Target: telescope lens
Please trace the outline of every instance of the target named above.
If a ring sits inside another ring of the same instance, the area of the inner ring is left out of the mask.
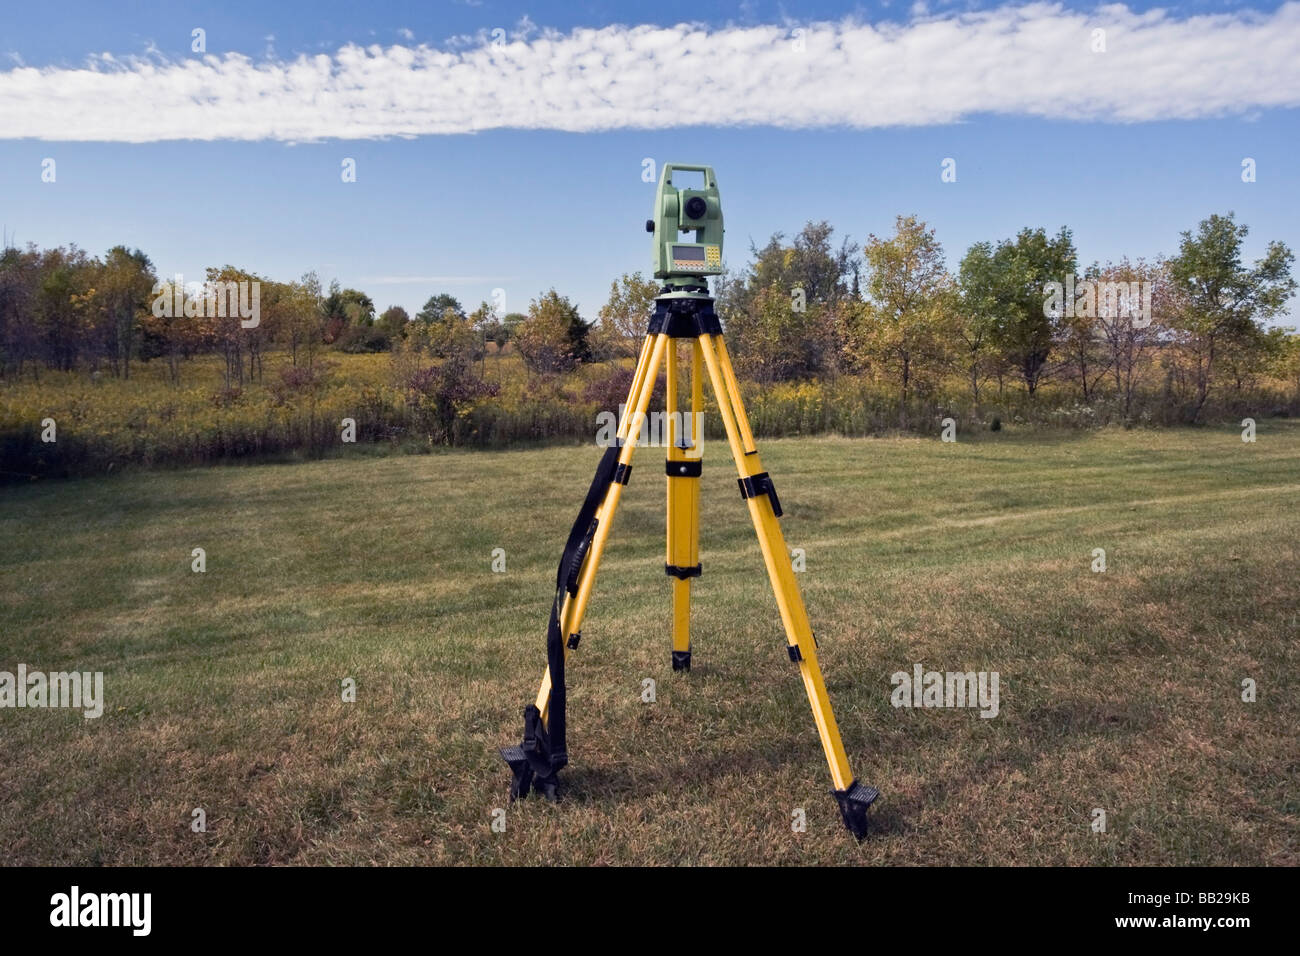
[[[706,202],[702,197],[694,196],[689,199],[685,205],[685,210],[688,217],[694,219],[698,219],[703,218],[707,210],[707,206]]]

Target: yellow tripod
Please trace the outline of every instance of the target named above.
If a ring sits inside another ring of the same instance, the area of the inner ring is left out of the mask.
[[[799,667],[831,774],[843,822],[859,840],[867,833],[867,811],[879,792],[853,778],[818,663],[816,645],[780,527],[781,506],[770,476],[763,470],[719,323],[706,288],[667,290],[660,296],[641,350],[616,442],[605,453],[570,536],[558,570],[547,644],[549,662],[535,701],[526,708],[523,743],[501,751],[513,773],[511,799],[525,797],[532,788],[555,800],[557,772],[567,763],[564,669],[565,656],[578,645],[582,622],[642,428],[661,366],[666,371],[666,402],[670,432],[666,460],[667,488],[667,572],[673,579],[672,663],[674,670],[689,670],[691,649],[689,629],[691,578],[698,576],[699,489],[703,437],[696,425],[703,410],[703,371],[707,370],[737,469],[740,490],[750,512],[786,633],[789,658]],[[681,428],[678,410],[680,379],[678,341],[691,339],[690,434]]]

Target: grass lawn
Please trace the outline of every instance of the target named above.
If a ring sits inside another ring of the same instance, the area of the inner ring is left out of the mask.
[[[881,789],[873,834],[860,846],[841,827],[803,688],[791,663],[724,442],[709,444],[703,486],[702,578],[696,583],[694,670],[675,675],[669,666],[670,580],[664,576],[662,450],[640,451],[570,674],[570,758],[563,803],[524,802],[507,808],[505,833],[491,830],[493,809],[505,807],[509,774],[496,749],[519,741],[522,708],[537,691],[555,562],[599,454],[594,447],[377,457],[143,473],[0,489],[0,669],[104,671],[106,706],[97,721],[70,710],[0,710],[0,839],[7,863],[318,863],[1297,864],[1300,760],[1300,423],[1264,421],[1252,446],[1234,429],[986,434],[974,439],[779,440],[761,446],[784,505],[787,543],[806,550],[805,594],[846,747],[858,778]],[[925,669],[998,671],[1001,713],[891,707],[891,673]],[[207,573],[191,572],[193,548],[206,549]],[[340,700],[344,677],[357,680],[356,703]],[[1094,807],[1107,811],[1106,833],[1091,832]],[[642,703],[643,679],[657,680],[657,701]],[[1258,701],[1241,701],[1243,679],[1257,681]],[[506,572],[491,572],[493,548],[506,550]],[[1105,548],[1107,571],[1092,572],[1093,548]],[[207,832],[192,832],[193,808],[205,809]],[[807,832],[791,832],[795,809],[806,810]]]

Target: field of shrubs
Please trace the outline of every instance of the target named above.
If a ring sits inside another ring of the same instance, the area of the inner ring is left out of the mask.
[[[129,379],[83,372],[43,372],[38,379],[0,383],[0,465],[4,480],[111,472],[125,467],[185,465],[253,457],[318,457],[357,449],[417,452],[440,446],[502,447],[521,444],[594,442],[601,411],[617,412],[632,379],[629,359],[588,364],[562,376],[530,375],[510,349],[483,358],[472,394],[457,396],[455,388],[429,379],[432,368],[405,369],[389,354],[330,354],[308,367],[293,365],[287,352],[268,352],[261,381],[226,388],[221,358],[201,355],[186,362],[180,384],[173,384],[162,362],[139,363]],[[904,411],[893,388],[859,375],[830,379],[741,386],[752,423],[759,437],[829,434],[857,437],[901,432],[937,435],[945,418],[952,418],[959,432],[1021,426],[1092,428],[1119,424],[1122,411],[1105,401],[1082,404],[1071,388],[1046,386],[1032,399],[1010,388],[999,402],[996,389],[977,406],[959,380],[912,399]],[[1295,398],[1281,390],[1259,390],[1215,406],[1215,418],[1288,416],[1300,413]],[[1174,425],[1178,419],[1157,396],[1148,396],[1135,418],[1138,425]],[[706,437],[722,438],[720,420],[706,411]]]

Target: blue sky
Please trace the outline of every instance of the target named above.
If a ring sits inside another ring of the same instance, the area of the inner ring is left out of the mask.
[[[11,241],[49,246],[73,242],[97,254],[120,242],[145,249],[162,274],[200,278],[205,266],[232,263],[283,280],[311,270],[413,311],[435,291],[450,291],[471,307],[500,287],[512,312],[552,285],[593,317],[618,274],[648,267],[647,218],[655,186],[642,181],[642,160],[710,163],[718,173],[727,221],[727,261],[740,266],[753,242],[821,218],[858,240],[890,230],[897,213],[916,213],[936,228],[953,264],[974,240],[1006,238],[1025,225],[1073,228],[1082,261],[1174,252],[1180,232],[1210,213],[1233,211],[1252,228],[1247,252],[1258,256],[1270,238],[1300,249],[1300,190],[1297,185],[1300,31],[1297,5],[1189,4],[1144,16],[1145,4],[1118,13],[1090,6],[910,5],[776,4],[476,4],[69,4],[11,7],[0,30],[0,226]],[[662,32],[636,33],[640,25],[668,28],[690,20],[696,52],[664,73]],[[252,98],[246,91],[264,66],[301,65]],[[813,55],[780,60],[798,29],[807,29]],[[493,40],[511,45],[509,70],[489,64]],[[1098,23],[1107,31],[1109,49],[1099,58],[1086,45]],[[1049,37],[1021,68],[1018,50],[1038,35]],[[206,30],[206,56],[190,51],[194,27]],[[619,66],[622,46],[640,51],[637,69]],[[342,159],[356,159],[357,182],[340,181]],[[957,182],[941,183],[941,162],[956,159]],[[472,109],[437,99],[451,84]],[[623,86],[587,89],[602,70]],[[1256,160],[1256,182],[1241,181],[1244,157]],[[326,78],[300,78],[319,54]],[[57,182],[40,181],[46,158],[56,160]],[[878,75],[852,71],[877,57],[885,65]],[[521,89],[547,89],[520,112]],[[833,63],[829,51],[877,49]],[[580,65],[553,70],[558,48]],[[583,29],[628,26],[587,40]],[[724,51],[715,64],[698,67],[712,49]],[[999,50],[1010,23],[1019,39]]]

